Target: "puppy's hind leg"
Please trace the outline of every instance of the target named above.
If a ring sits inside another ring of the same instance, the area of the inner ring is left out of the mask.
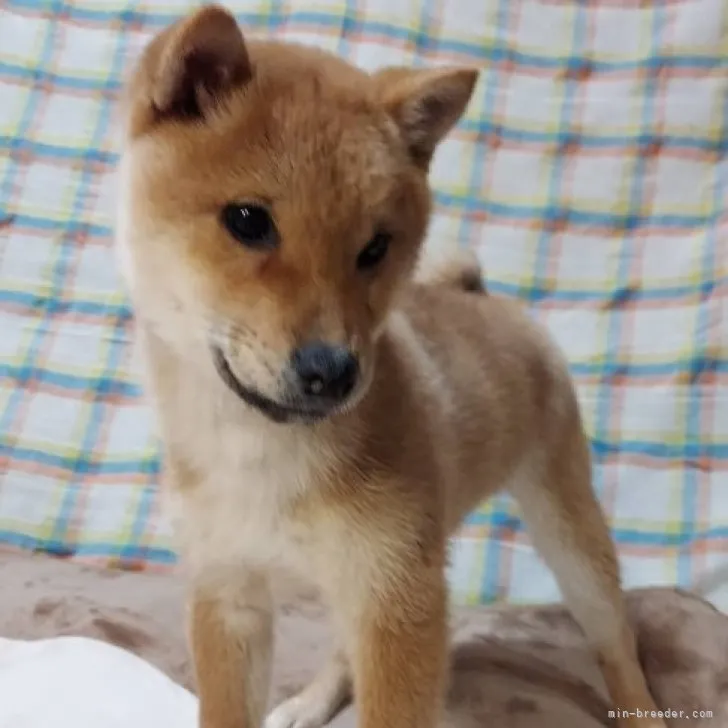
[[[532,479],[519,480],[511,490],[521,508],[523,519],[536,549],[554,573],[567,605],[584,632],[598,660],[615,711],[626,711],[622,715],[639,711],[648,715],[657,710],[638,659],[634,637],[626,617],[617,558],[607,525],[591,485],[591,463],[587,441],[578,422],[559,435],[560,443],[544,456]],[[662,719],[632,716],[616,720],[619,728],[666,728]]]
[[[324,667],[316,676],[312,682],[296,695],[277,706],[267,717],[263,728],[321,728],[331,721],[351,698],[351,679],[347,659],[342,651],[338,650],[332,654]]]

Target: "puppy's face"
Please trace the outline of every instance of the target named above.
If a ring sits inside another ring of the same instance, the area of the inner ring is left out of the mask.
[[[246,44],[233,18],[221,8],[209,7],[163,32],[149,45],[130,85],[123,186],[118,239],[138,311],[172,347],[190,360],[211,365],[236,395],[274,420],[314,420],[353,404],[363,395],[374,373],[376,341],[399,285],[410,275],[426,230],[430,203],[426,172],[436,145],[461,115],[471,95],[477,73],[467,70],[412,71],[390,68],[372,76],[316,50],[279,44]]]

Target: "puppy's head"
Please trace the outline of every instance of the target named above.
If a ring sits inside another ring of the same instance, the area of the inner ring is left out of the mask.
[[[220,7],[209,6],[161,33],[147,48],[128,87],[126,136],[118,240],[139,315],[154,325],[159,335],[191,362],[214,367],[219,377],[244,401],[276,420],[314,420],[351,405],[364,393],[373,376],[375,344],[398,286],[410,275],[428,224],[430,199],[426,173],[435,147],[462,114],[471,96],[478,72],[462,69],[409,70],[395,67],[370,75],[318,50],[283,44],[246,42],[233,17]]]

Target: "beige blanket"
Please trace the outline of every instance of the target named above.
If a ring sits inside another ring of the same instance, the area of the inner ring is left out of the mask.
[[[616,725],[609,711],[641,707],[609,705],[593,661],[576,626],[561,606],[526,608],[511,607],[458,609],[454,612],[453,680],[449,698],[447,725],[451,728],[593,728]],[[80,634],[107,640],[139,654],[188,687],[193,686],[183,635],[183,589],[175,578],[122,572],[99,571],[42,557],[33,558],[2,554],[0,558],[0,637],[32,638],[66,634]],[[650,681],[660,708],[675,714],[667,724],[720,728],[728,727],[728,618],[698,598],[672,589],[647,589],[629,593],[629,607]],[[278,700],[298,689],[323,661],[329,638],[324,611],[312,596],[286,589],[282,593],[273,700]],[[340,727],[354,725],[352,708],[333,724]]]

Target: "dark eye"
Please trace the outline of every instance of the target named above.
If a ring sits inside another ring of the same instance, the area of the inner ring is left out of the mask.
[[[231,235],[244,245],[254,248],[263,248],[275,246],[277,240],[275,226],[267,210],[261,206],[242,204],[229,204],[222,211],[222,222]]]
[[[358,269],[363,270],[371,269],[381,262],[387,253],[391,240],[391,236],[385,233],[377,233],[361,251],[357,258],[356,264]]]

